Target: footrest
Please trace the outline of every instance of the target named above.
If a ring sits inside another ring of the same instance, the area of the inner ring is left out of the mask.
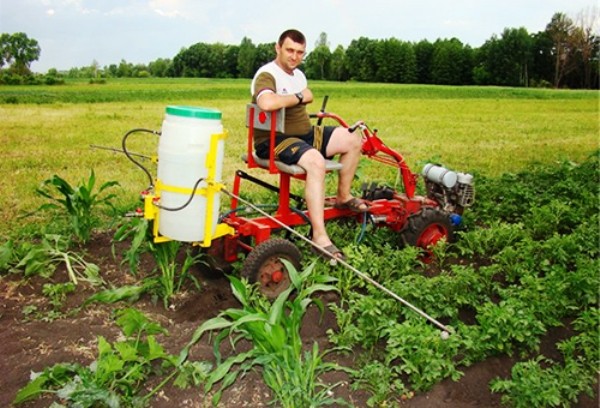
[[[275,160],[275,165],[279,171],[292,175],[301,175],[306,173],[305,169],[298,165],[289,165],[282,162]],[[326,171],[338,171],[342,169],[342,164],[336,161],[330,160],[326,160],[325,163],[326,167]],[[262,168],[269,169],[269,159],[263,159],[259,157],[253,151],[253,158],[256,163]],[[247,154],[242,154],[242,160],[247,163]]]

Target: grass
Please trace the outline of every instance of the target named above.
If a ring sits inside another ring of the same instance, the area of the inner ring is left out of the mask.
[[[223,174],[224,183],[231,188],[235,169],[244,167],[239,158],[245,147],[245,105],[249,99],[249,80],[166,79],[111,80],[106,85],[91,85],[83,81],[73,82],[64,86],[0,87],[0,140],[2,144],[0,191],[0,232],[4,237],[36,221],[36,217],[19,219],[21,212],[34,210],[42,203],[34,192],[42,181],[57,174],[72,184],[77,184],[94,168],[100,184],[113,179],[121,184],[117,206],[125,207],[136,201],[139,192],[147,186],[146,176],[121,154],[89,149],[91,144],[120,148],[121,138],[130,129],[140,127],[159,130],[166,106],[173,104],[211,107],[223,111],[223,126],[229,131]],[[379,132],[386,144],[402,153],[414,172],[419,172],[423,162],[433,160],[459,171],[492,176],[521,170],[532,162],[549,163],[564,160],[582,161],[599,146],[599,115],[598,92],[488,87],[455,87],[316,82],[312,86],[317,99],[310,111],[318,111],[323,95],[330,95],[328,110],[339,114],[349,122],[362,119]],[[383,170],[380,164],[363,163],[360,177],[392,183],[396,176],[392,169]],[[131,150],[150,155],[156,154],[157,138],[146,133],[130,137]]]

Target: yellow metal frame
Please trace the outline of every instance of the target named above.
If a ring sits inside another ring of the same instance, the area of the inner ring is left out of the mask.
[[[223,133],[213,134],[211,136],[209,151],[206,157],[206,167],[208,170],[208,175],[206,181],[208,187],[197,189],[194,194],[205,196],[207,201],[205,214],[200,214],[205,216],[205,225],[204,238],[202,241],[194,243],[202,247],[210,247],[212,240],[227,235],[232,235],[236,231],[230,226],[223,223],[217,224],[216,229],[213,235],[212,230],[214,203],[214,197],[224,188],[223,184],[215,181],[217,166],[217,153],[219,141],[223,140],[228,137],[228,132],[224,131]],[[148,220],[154,220],[153,229],[154,242],[159,243],[171,241],[170,238],[160,235],[158,230],[160,213],[159,207],[154,203],[160,200],[161,193],[164,191],[190,195],[194,192],[192,188],[175,186],[163,184],[158,178],[155,183],[154,192],[145,196],[144,201],[144,218]]]

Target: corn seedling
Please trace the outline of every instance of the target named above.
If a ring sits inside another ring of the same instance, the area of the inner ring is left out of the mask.
[[[42,184],[36,191],[41,196],[51,201],[40,206],[37,211],[48,210],[60,215],[66,213],[73,233],[80,242],[85,243],[89,241],[93,228],[99,226],[99,217],[96,213],[96,208],[102,206],[106,206],[115,211],[112,201],[116,196],[115,194],[101,195],[106,190],[119,184],[115,181],[104,182],[95,192],[96,182],[95,172],[91,170],[90,175],[87,181],[83,181],[76,187],[71,186],[67,181],[57,175],[45,180]]]
[[[320,353],[315,343],[311,350],[303,353],[300,332],[301,323],[308,306],[313,303],[323,311],[323,303],[310,297],[317,292],[336,290],[331,284],[335,279],[324,275],[312,275],[314,264],[310,266],[302,273],[298,273],[289,262],[282,260],[289,272],[292,284],[271,304],[258,294],[257,290],[246,282],[232,276],[230,278],[233,293],[242,305],[241,309],[229,309],[222,312],[216,317],[205,322],[196,330],[190,342],[180,353],[180,362],[186,361],[191,347],[198,342],[205,333],[217,332],[214,348],[217,361],[216,369],[210,373],[205,388],[208,393],[216,383],[221,383],[220,389],[214,395],[213,402],[217,403],[220,399],[222,391],[255,366],[263,367],[263,380],[272,390],[276,400],[284,407],[303,407],[344,404],[342,400],[333,398],[332,390],[337,384],[329,386],[319,381],[318,377],[325,372],[333,370],[348,370],[336,364],[324,362],[324,353]],[[234,348],[239,340],[245,339],[253,343],[253,348],[246,352],[235,354],[222,361],[220,351],[220,343],[228,337]],[[295,297],[290,295],[296,290]]]
[[[152,238],[150,224],[146,219],[136,217],[132,217],[119,226],[114,235],[113,242],[122,242],[129,239],[130,244],[126,251],[125,249],[123,263],[127,262],[130,270],[134,275],[137,274],[137,270],[141,255],[149,250],[149,243]],[[115,248],[113,244],[113,254],[114,256]]]
[[[150,251],[154,258],[160,273],[158,277],[154,279],[155,285],[154,287],[163,301],[165,308],[168,308],[170,300],[174,294],[180,290],[185,279],[190,279],[195,283],[196,287],[200,287],[195,278],[188,272],[201,255],[192,256],[189,250],[185,252],[185,257],[182,264],[178,263],[177,257],[182,243],[178,241],[170,241],[168,242],[156,244],[150,242]]]

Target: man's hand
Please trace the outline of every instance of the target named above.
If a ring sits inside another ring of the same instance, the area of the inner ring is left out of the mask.
[[[311,90],[309,88],[305,88],[302,92],[303,96],[303,100],[302,103],[304,104],[308,104],[314,101],[314,97]]]
[[[295,94],[285,95],[280,95],[270,92],[262,93],[257,101],[258,106],[263,110],[268,111],[275,111],[284,108],[292,107],[298,105],[299,101]],[[312,92],[309,88],[305,88],[302,92],[303,96],[303,104],[311,103],[314,99]]]

